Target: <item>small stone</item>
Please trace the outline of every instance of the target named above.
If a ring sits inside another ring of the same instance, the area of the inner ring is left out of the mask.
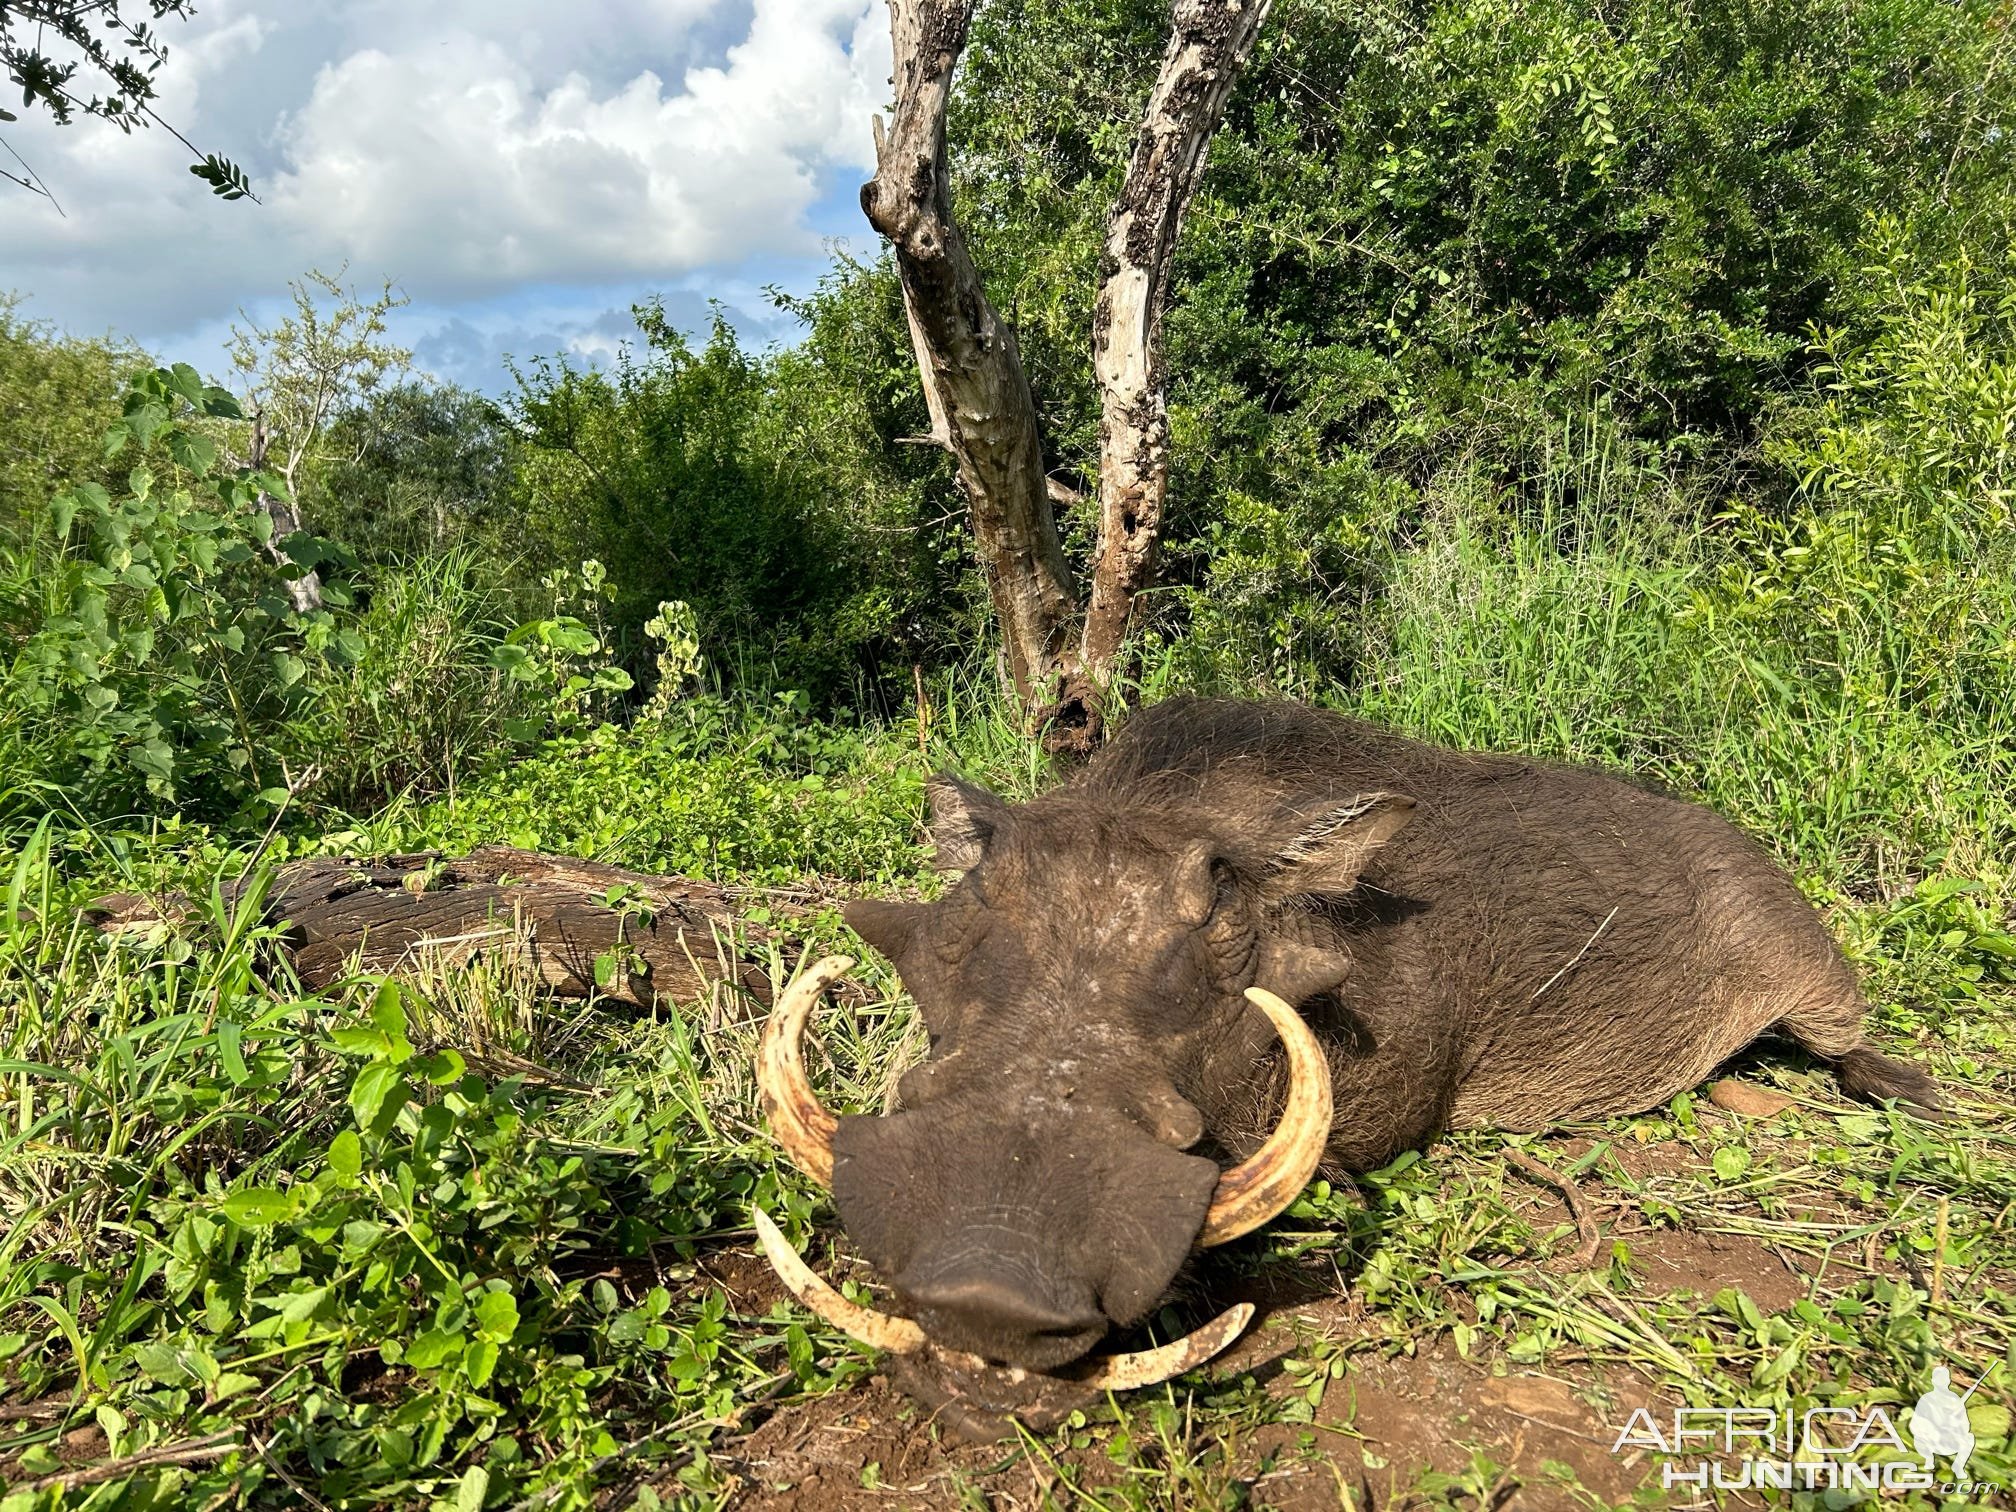
[[[1773,1117],[1793,1106],[1793,1098],[1731,1078],[1725,1078],[1714,1083],[1709,1090],[1709,1101],[1717,1107],[1746,1117],[1761,1118]]]

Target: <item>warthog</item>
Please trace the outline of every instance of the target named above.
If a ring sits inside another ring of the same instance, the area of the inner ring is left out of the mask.
[[[1847,1093],[1938,1106],[1931,1079],[1865,1045],[1858,983],[1813,908],[1759,848],[1712,811],[1595,771],[1516,757],[1457,753],[1297,704],[1183,699],[1142,711],[1073,781],[1021,806],[944,775],[929,786],[936,865],[960,878],[937,903],[854,902],[847,922],[897,966],[929,1029],[930,1056],[900,1079],[900,1112],[833,1118],[809,1090],[799,1051],[808,1010],[846,960],[821,962],[781,1002],[766,1033],[759,1078],[774,1133],[797,1162],[831,1185],[846,1233],[888,1281],[906,1318],[853,1308],[816,1279],[761,1220],[766,1246],[796,1292],[841,1326],[906,1358],[907,1381],[970,1431],[998,1427],[1007,1411],[1040,1418],[1060,1382],[1090,1390],[1142,1383],[1207,1358],[1246,1321],[1237,1308],[1189,1340],[1140,1356],[1083,1359],[1108,1330],[1147,1317],[1193,1250],[1249,1232],[1288,1205],[1323,1158],[1362,1171],[1459,1127],[1525,1131],[1656,1107],[1769,1030],[1829,1062]]]

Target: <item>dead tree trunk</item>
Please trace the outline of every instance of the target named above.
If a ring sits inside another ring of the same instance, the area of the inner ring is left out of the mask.
[[[974,540],[988,577],[1016,692],[1054,750],[1083,752],[1102,737],[1101,705],[1119,665],[1137,597],[1151,581],[1168,488],[1169,439],[1161,345],[1161,322],[1180,225],[1201,177],[1207,148],[1266,16],[1271,0],[1175,0],[1169,41],[1107,229],[1094,319],[1092,357],[1103,401],[1098,493],[1101,523],[1088,599],[1082,604],[1058,540],[1035,409],[1013,333],[989,303],[952,212],[945,123],[952,79],[977,0],[890,0],[896,106],[888,130],[876,121],[877,173],[862,190],[863,211],[894,249],[935,442],[951,452],[971,507]]]
[[[1027,707],[1039,703],[1052,681],[1076,605],[1076,592],[1049,506],[1035,406],[1013,332],[989,302],[951,208],[945,122],[953,70],[966,39],[974,0],[890,0],[896,91],[895,111],[887,130],[876,120],[877,174],[862,190],[863,212],[895,248],[912,336],[936,440],[953,454],[969,505],[1016,692]]]
[[[644,875],[604,864],[492,845],[458,859],[427,852],[368,861],[314,857],[280,867],[264,905],[264,917],[286,923],[283,944],[299,982],[318,991],[357,971],[421,980],[479,957],[520,967],[557,997],[601,996],[640,1006],[705,998],[716,984],[727,984],[767,1004],[772,993],[765,947],[788,936],[740,918],[738,907],[759,900],[778,913],[778,901],[690,878]],[[92,908],[101,931],[131,931],[188,912],[187,904],[127,894],[100,899]]]

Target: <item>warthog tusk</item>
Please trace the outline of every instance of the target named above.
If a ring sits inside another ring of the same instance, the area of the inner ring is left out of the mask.
[[[766,1256],[792,1294],[813,1313],[857,1341],[891,1353],[906,1354],[919,1350],[927,1340],[922,1328],[911,1320],[886,1315],[848,1301],[809,1268],[762,1209],[751,1209],[754,1226]]]
[[[1102,1391],[1124,1391],[1159,1384],[1193,1370],[1223,1351],[1244,1329],[1255,1311],[1253,1304],[1241,1302],[1174,1343],[1152,1349],[1100,1358],[1088,1375],[1077,1378],[1084,1384]]]
[[[1276,1129],[1252,1157],[1221,1175],[1198,1241],[1201,1246],[1219,1245],[1260,1227],[1289,1206],[1308,1183],[1321,1160],[1331,1132],[1333,1100],[1327,1059],[1314,1035],[1296,1010],[1276,994],[1254,986],[1244,995],[1269,1018],[1288,1053],[1290,1082],[1286,1103]]]
[[[752,1207],[752,1218],[762,1249],[787,1288],[809,1310],[855,1340],[894,1354],[912,1354],[926,1346],[927,1334],[913,1321],[884,1314],[850,1302],[809,1268],[765,1212]],[[1099,1358],[1089,1363],[1083,1374],[1070,1374],[1072,1382],[1100,1391],[1125,1391],[1158,1384],[1194,1369],[1223,1351],[1246,1326],[1255,1311],[1252,1304],[1240,1303],[1174,1343],[1147,1350]],[[983,1359],[948,1350],[943,1352],[976,1369],[990,1369]],[[1018,1379],[1032,1378],[1035,1374],[1010,1367],[1007,1374]]]
[[[756,1075],[761,1100],[775,1138],[796,1165],[823,1186],[831,1186],[836,1119],[819,1100],[806,1075],[802,1046],[804,1030],[812,1010],[827,987],[854,966],[852,957],[830,956],[822,959],[792,982],[773,1007],[759,1046]]]

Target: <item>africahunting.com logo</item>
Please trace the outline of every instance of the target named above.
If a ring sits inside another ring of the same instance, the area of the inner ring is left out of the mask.
[[[1848,1490],[1935,1489],[1944,1494],[1986,1490],[1989,1483],[1969,1478],[1968,1465],[1977,1438],[1968,1416],[1968,1401],[1995,1370],[1995,1366],[1963,1392],[1955,1390],[1948,1366],[1933,1367],[1927,1387],[1908,1411],[1903,1434],[1886,1407],[1815,1406],[1807,1408],[1675,1408],[1664,1422],[1649,1408],[1637,1408],[1616,1437],[1613,1453],[1653,1449],[1669,1457],[1661,1467],[1665,1488]]]

